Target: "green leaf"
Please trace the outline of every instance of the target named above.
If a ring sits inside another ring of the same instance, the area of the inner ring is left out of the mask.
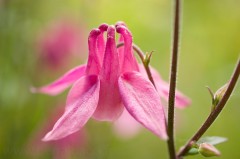
[[[149,65],[152,55],[153,51],[149,53],[147,51],[146,54],[144,58],[144,63],[147,67]]]
[[[210,94],[211,95],[212,103],[214,102],[214,94],[210,87],[208,86],[206,86],[206,87]]]
[[[223,137],[216,136],[213,136],[209,137],[205,137],[200,139],[197,143],[197,144],[206,143],[213,145],[216,145],[227,141],[227,138]]]

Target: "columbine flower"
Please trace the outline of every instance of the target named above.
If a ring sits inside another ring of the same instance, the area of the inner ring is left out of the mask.
[[[88,41],[89,45],[89,55],[87,65],[79,66],[71,70],[62,77],[53,83],[49,85],[36,90],[37,91],[54,95],[59,93],[72,84],[74,84],[68,95],[65,111],[61,118],[56,123],[51,131],[44,137],[44,141],[60,139],[81,129],[92,116],[95,120],[112,121],[118,118],[121,114],[124,108],[130,113],[133,118],[155,134],[163,139],[167,139],[164,110],[161,104],[159,95],[150,81],[139,72],[139,67],[136,60],[133,55],[132,50],[132,36],[128,29],[123,24],[117,24],[116,27],[103,24],[97,29],[91,30]],[[124,47],[119,50],[116,48],[115,37],[115,31],[121,35],[120,40],[124,40]],[[107,30],[107,41],[105,42],[103,33]]]

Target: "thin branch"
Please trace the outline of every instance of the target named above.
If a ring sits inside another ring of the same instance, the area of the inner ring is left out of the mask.
[[[143,51],[135,44],[133,44],[132,47],[134,50],[135,52],[136,50],[136,52],[140,58],[143,63],[144,61],[145,55]],[[117,48],[119,48],[123,46],[124,46],[124,42],[119,43],[117,44]]]
[[[234,72],[231,78],[227,89],[225,93],[220,101],[217,105],[215,109],[208,117],[204,123],[199,129],[187,143],[183,147],[178,154],[179,159],[180,158],[186,154],[188,152],[192,145],[191,144],[198,141],[201,137],[208,129],[210,127],[221,112],[226,104],[237,82],[239,77],[240,71],[240,59],[238,59],[238,63],[237,64]]]
[[[148,76],[149,80],[151,81],[155,88],[156,88],[156,86],[153,78],[152,75],[149,65],[152,54],[152,52],[149,54],[145,55],[145,58],[143,63],[144,65],[144,67]]]
[[[133,50],[137,53],[141,60],[144,66],[144,67],[149,79],[154,86],[155,86],[155,85],[151,72],[149,67],[149,63],[146,63],[145,59],[146,60],[145,56],[146,57],[143,51],[135,44],[132,45]],[[124,46],[124,43],[119,43],[118,45],[117,43],[117,48]]]
[[[174,139],[174,114],[175,108],[174,110],[175,99],[176,81],[177,72],[178,58],[178,54],[179,36],[180,18],[180,6],[181,0],[175,0],[174,13],[174,19],[173,37],[172,56],[171,68],[170,83],[169,95],[168,106],[168,123],[167,128],[169,140],[168,138],[168,146],[169,154],[171,159],[176,159],[176,155]]]

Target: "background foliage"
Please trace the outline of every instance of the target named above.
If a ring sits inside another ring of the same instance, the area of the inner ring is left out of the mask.
[[[37,36],[50,24],[57,20],[68,19],[76,22],[84,30],[80,36],[85,40],[78,44],[82,47],[80,54],[86,54],[88,32],[93,28],[104,22],[112,24],[120,20],[125,21],[133,34],[135,43],[145,51],[155,51],[151,62],[159,71],[166,81],[169,75],[170,48],[172,24],[172,2],[165,0],[123,0],[119,1],[107,0],[43,0],[39,1],[23,0],[0,0],[0,105],[0,158],[14,159],[39,158],[52,158],[52,151],[48,149],[35,156],[39,145],[36,144],[29,149],[29,143],[41,126],[48,121],[49,117],[56,107],[65,102],[67,92],[55,97],[30,93],[29,86],[38,86],[48,83],[72,67],[86,60],[82,57],[78,59],[74,58],[68,65],[56,71],[45,69],[45,64],[40,62],[36,47]],[[201,124],[210,111],[211,99],[205,87],[207,85],[216,90],[227,82],[239,56],[240,48],[240,0],[204,0],[198,1],[184,0],[183,15],[178,80],[178,88],[192,99],[192,106],[184,110],[177,110],[176,119],[177,126],[176,130],[177,146],[181,146]],[[164,159],[168,157],[166,144],[144,129],[139,135],[127,140],[123,140],[115,135],[112,130],[111,123],[101,123],[91,120],[86,127],[88,139],[87,147],[73,153],[71,158],[104,159],[117,159],[128,158],[135,159],[158,158]],[[228,137],[229,141],[218,146],[222,153],[221,159],[240,158],[240,152],[238,148],[240,144],[239,136],[240,132],[239,116],[240,110],[240,86],[238,85],[224,111],[207,133],[208,136],[215,135]],[[200,156],[188,157],[191,158],[201,158]]]

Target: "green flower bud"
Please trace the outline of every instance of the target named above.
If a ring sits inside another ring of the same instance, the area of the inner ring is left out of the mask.
[[[206,157],[219,156],[221,155],[220,151],[213,146],[213,145],[207,143],[203,143],[201,144],[200,145],[198,151],[200,154]]]
[[[228,83],[226,84],[217,90],[215,94],[214,95],[214,103],[212,104],[217,105],[222,98],[226,91],[228,87]]]

